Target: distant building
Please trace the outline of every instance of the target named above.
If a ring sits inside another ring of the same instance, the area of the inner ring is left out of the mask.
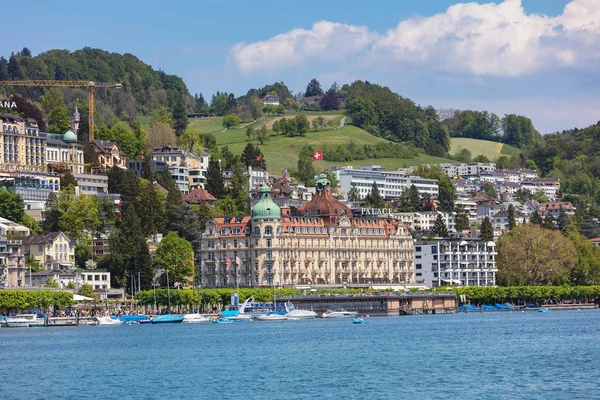
[[[451,177],[458,177],[479,176],[481,173],[489,171],[496,171],[496,163],[480,163],[474,162],[467,164],[464,163],[460,164],[440,164],[440,167],[442,167],[446,173],[447,176]]]
[[[116,142],[100,140],[94,140],[90,142],[92,150],[96,153],[96,160],[93,162],[95,170],[104,171],[110,170],[114,167],[124,168],[125,170],[127,158],[124,152],[121,151]]]
[[[279,96],[275,94],[276,95],[268,95],[264,96],[262,100],[264,105],[272,105],[277,106],[280,104],[280,100]]]
[[[592,239],[587,240],[596,246],[600,247],[600,238],[592,238],[594,239]]]
[[[110,249],[109,236],[105,234],[101,234],[93,237],[92,242],[91,249],[92,253],[96,258],[101,259],[110,254]]]
[[[244,176],[247,177],[250,191],[255,191],[260,189],[263,185],[267,185],[269,176],[268,171],[259,168],[255,168],[251,167],[243,171]],[[222,173],[225,186],[227,186],[231,184],[233,176],[233,169],[224,169]]]
[[[108,176],[100,174],[91,174],[77,173],[73,174],[76,181],[78,185],[76,189],[79,191],[79,194],[89,195],[108,194]]]
[[[47,270],[55,270],[73,268],[75,264],[74,245],[64,232],[51,232],[50,233],[25,237],[23,242],[25,254],[34,258],[39,264],[43,268]]]
[[[209,153],[204,150],[198,155],[194,153],[186,151],[178,147],[163,146],[165,147],[158,147],[153,149],[153,161],[157,163],[154,165],[158,172],[160,165],[159,163],[164,163],[170,167],[185,167],[188,169],[186,177],[189,181],[186,194],[191,190],[201,187],[204,188],[206,174],[211,157]],[[136,165],[136,175],[138,167]],[[139,169],[141,172],[141,163]],[[182,171],[181,173],[186,173]]]
[[[441,239],[430,241],[416,241],[414,245],[415,279],[417,283],[422,283],[429,287],[450,286],[495,286],[497,269],[495,262],[496,251],[494,242],[485,242],[469,239]]]
[[[40,132],[36,121],[31,118],[24,119],[19,116],[8,114],[0,114],[0,125],[2,129],[0,136],[0,170],[37,171],[45,171],[46,167],[46,147],[47,133]]]
[[[184,201],[189,204],[198,204],[205,203],[212,206],[216,203],[216,198],[211,195],[208,191],[202,188],[198,188],[191,191],[188,195],[184,196]]]
[[[551,216],[555,218],[559,217],[561,208],[567,215],[571,215],[575,214],[576,208],[569,202],[556,201],[553,201],[540,204],[540,207],[542,214]]]
[[[25,255],[23,251],[23,240],[30,234],[30,229],[26,227],[4,218],[0,218],[0,286],[5,287],[25,286]]]
[[[560,180],[555,178],[533,178],[524,180],[521,184],[521,189],[526,190],[533,194],[534,193],[539,190],[543,192],[547,196],[550,201],[556,201],[558,198],[558,194],[560,190]]]
[[[82,174],[84,171],[84,163],[83,146],[78,143],[76,134],[72,130],[68,130],[65,134],[57,134],[47,133],[46,160],[49,166],[53,166],[57,170],[61,169],[72,174]]]
[[[317,95],[315,96],[309,96],[303,97],[301,101],[307,105],[320,104],[320,100],[322,99],[323,95]]]

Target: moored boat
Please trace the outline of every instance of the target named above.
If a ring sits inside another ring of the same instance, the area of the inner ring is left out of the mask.
[[[551,312],[551,310],[545,307],[541,308],[537,311],[540,312]]]
[[[13,317],[6,317],[6,326],[12,328],[19,327],[42,326],[44,322],[43,318],[39,318],[36,314],[18,314]]]
[[[179,323],[183,322],[183,317],[181,316],[175,316],[171,314],[166,314],[162,315],[158,315],[152,319],[152,324],[173,323]]]
[[[358,316],[356,316],[353,320],[353,324],[362,324],[364,323],[364,319]]]
[[[189,314],[184,314],[183,317],[183,323],[197,323],[210,322],[210,319],[207,317],[197,313],[191,313]]]
[[[211,321],[214,323],[232,323],[235,321],[225,318],[218,318]]]
[[[116,319],[112,318],[109,316],[99,316],[101,317],[96,317],[97,322],[98,320],[98,325],[105,326],[109,326],[120,325],[121,321],[117,318]]]
[[[359,313],[352,311],[348,311],[344,309],[340,309],[332,311],[326,312],[323,314],[323,318],[352,318],[356,317]]]
[[[286,314],[290,320],[309,319],[313,319],[317,317],[317,313],[311,310],[302,310],[296,309],[292,303],[288,301],[285,305]]]
[[[280,321],[287,320],[288,316],[287,315],[274,312],[270,312],[266,314],[258,316],[256,319],[258,321]]]
[[[149,319],[147,315],[123,315],[119,317],[119,320],[124,323],[138,323],[136,322],[144,321]]]

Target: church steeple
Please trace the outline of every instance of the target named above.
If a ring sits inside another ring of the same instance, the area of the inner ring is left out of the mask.
[[[74,132],[74,133],[78,133],[78,131],[80,120],[80,114],[76,104],[75,108],[72,121],[72,128]]]

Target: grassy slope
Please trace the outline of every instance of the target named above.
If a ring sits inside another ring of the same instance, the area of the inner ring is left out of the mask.
[[[481,155],[487,156],[492,161],[502,155],[515,155],[520,153],[520,150],[514,147],[505,144],[489,141],[467,138],[452,138],[451,154],[457,153],[461,149],[467,148],[471,153],[472,157],[475,157]]]

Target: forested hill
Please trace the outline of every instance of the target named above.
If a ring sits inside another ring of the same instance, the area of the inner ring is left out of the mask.
[[[123,84],[123,90],[96,89],[96,121],[101,124],[111,124],[115,118],[131,121],[137,116],[162,106],[172,108],[178,100],[187,100],[189,92],[181,77],[167,74],[163,71],[154,69],[131,54],[112,53],[102,50],[87,47],[73,52],[66,50],[51,50],[35,56],[26,48],[7,57],[0,57],[0,80],[85,80]],[[65,89],[65,100],[69,108],[73,107],[79,98],[78,107],[84,111],[87,107],[87,94],[85,89]],[[38,101],[49,88],[30,87],[6,88],[5,94],[19,93],[34,101]]]

